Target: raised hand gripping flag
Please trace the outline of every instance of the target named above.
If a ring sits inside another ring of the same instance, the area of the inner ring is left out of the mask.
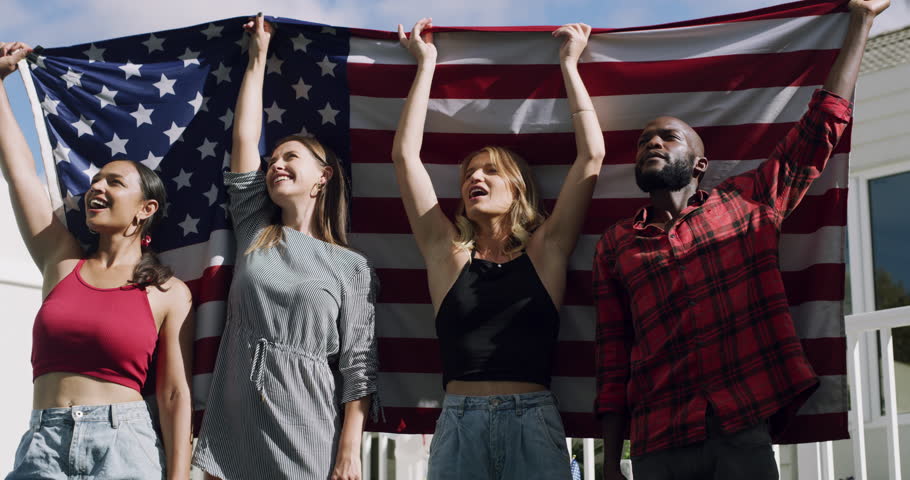
[[[235,100],[247,61],[247,40],[241,28],[246,18],[233,18],[185,28],[41,51],[29,59],[31,72],[23,71],[35,111],[51,195],[72,232],[89,243],[80,199],[95,171],[112,159],[132,159],[155,169],[167,184],[170,200],[166,219],[152,243],[193,291],[198,313],[193,372],[194,410],[204,412],[208,390],[224,320],[225,302],[235,254],[221,174],[229,164]],[[811,93],[822,84],[844,38],[849,17],[843,1],[812,1],[788,4],[747,13],[652,27],[594,30],[580,66],[607,140],[607,155],[584,229],[571,261],[552,387],[558,396],[568,436],[599,437],[601,428],[592,413],[594,393],[594,321],[590,275],[594,246],[602,230],[648,202],[635,185],[633,173],[635,140],[648,119],[665,114],[683,118],[698,130],[712,159],[704,185],[709,188],[727,177],[756,168],[806,109]],[[311,133],[337,151],[351,172],[353,197],[351,215],[353,245],[374,262],[382,284],[377,313],[382,395],[386,422],[371,424],[373,430],[413,433],[432,432],[442,396],[439,355],[424,266],[409,229],[390,160],[393,133],[416,67],[392,33],[324,26],[283,18],[271,18],[279,27],[272,39],[265,81],[262,154],[279,138],[298,132]],[[575,153],[573,131],[558,61],[559,40],[550,37],[553,27],[481,28],[435,28],[439,59],[431,95],[422,155],[444,209],[451,213],[459,197],[458,164],[466,154],[488,144],[512,147],[532,163],[545,199],[552,205]],[[781,265],[797,331],[822,385],[799,413],[785,443],[846,438],[848,403],[843,315],[848,136],[796,212],[783,224]]]

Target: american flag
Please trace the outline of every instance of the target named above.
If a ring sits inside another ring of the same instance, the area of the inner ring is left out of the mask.
[[[225,302],[235,253],[221,174],[229,164],[235,100],[247,60],[248,42],[240,27],[246,18],[233,18],[190,27],[36,52],[24,74],[34,108],[51,194],[72,231],[88,244],[80,198],[95,170],[112,159],[132,159],[155,169],[167,184],[170,198],[166,221],[154,236],[153,245],[192,289],[198,310],[193,374],[194,410],[203,412],[225,315]],[[590,273],[594,246],[602,230],[648,202],[633,180],[635,138],[647,120],[666,113],[689,121],[704,138],[711,164],[703,185],[709,187],[759,164],[804,112],[812,91],[822,84],[845,35],[848,17],[844,2],[811,0],[733,15],[658,26],[594,30],[580,68],[604,129],[608,152],[584,229],[571,261],[552,387],[558,396],[568,436],[599,437],[599,425],[592,415],[594,392],[594,326]],[[344,161],[352,179],[352,243],[376,265],[382,285],[377,311],[381,392],[386,421],[369,426],[373,430],[411,433],[432,432],[442,396],[439,354],[423,262],[411,235],[389,159],[394,130],[416,68],[392,33],[321,25],[284,18],[269,18],[279,26],[271,43],[264,89],[263,154],[281,137],[298,132],[311,133],[334,149]],[[549,36],[554,27],[484,28],[435,28],[439,53],[422,154],[444,209],[452,213],[458,198],[458,164],[467,153],[489,144],[512,147],[530,161],[551,207],[574,155],[573,131],[558,62],[558,41]],[[781,264],[796,326],[806,352],[822,380],[820,389],[801,410],[788,442],[819,441],[846,437],[848,403],[843,315],[847,166],[850,139],[842,141],[826,171],[782,229]]]

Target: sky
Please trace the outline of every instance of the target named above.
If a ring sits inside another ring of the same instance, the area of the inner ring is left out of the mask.
[[[789,2],[770,0],[726,0],[722,2],[707,2],[703,0],[640,0],[636,2],[609,0],[354,0],[218,0],[158,0],[153,2],[120,0],[43,0],[2,0],[4,14],[0,19],[1,41],[23,41],[33,46],[58,47],[193,25],[220,19],[253,14],[261,10],[265,14],[341,26],[394,31],[399,22],[409,27],[422,16],[430,16],[438,26],[496,26],[551,25],[582,21],[596,27],[612,28],[650,25],[745,11]],[[37,158],[39,151],[31,110],[20,78],[15,74],[5,81],[14,112]],[[874,33],[894,30],[910,24],[910,0],[892,0],[892,6],[876,22]]]

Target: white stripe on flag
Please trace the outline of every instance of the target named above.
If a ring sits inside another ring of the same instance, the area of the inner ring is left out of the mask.
[[[847,26],[841,17],[847,14],[828,14],[830,15],[763,20],[627,32],[602,33],[593,35],[582,59],[582,62],[657,61],[732,55],[791,52],[805,50],[839,49]],[[464,64],[506,65],[529,64],[559,64],[557,41],[548,32],[454,32],[434,34],[434,39],[439,53],[437,63],[441,65]],[[350,43],[349,63],[414,64],[414,58],[395,41],[353,37]]]
[[[739,90],[728,92],[682,92],[603,96],[592,98],[603,131],[641,130],[650,120],[662,115],[676,116],[690,123],[693,127],[753,124],[786,123],[799,121],[817,85],[795,87],[776,87]],[[568,103],[564,98],[540,99],[430,99],[426,122],[426,133],[477,134],[516,134],[573,132]],[[394,131],[405,99],[350,96],[351,128]]]
[[[395,198],[400,195],[394,167],[391,163],[352,163],[353,196],[360,198]],[[599,199],[647,198],[649,196],[638,188],[634,178],[634,164],[603,165],[592,198]],[[432,181],[437,198],[460,198],[460,165],[424,163]],[[711,189],[722,180],[757,168],[764,160],[710,160],[707,173],[701,185],[703,189]],[[532,167],[540,196],[545,199],[556,199],[570,167],[569,165],[538,165]],[[846,185],[839,185],[839,175],[836,169],[826,169],[820,178],[813,183],[807,195],[820,195],[832,188],[841,187],[846,189]],[[831,158],[830,163],[838,163],[847,160],[847,154],[837,154]]]

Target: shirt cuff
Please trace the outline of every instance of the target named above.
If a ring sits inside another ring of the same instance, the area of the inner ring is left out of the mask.
[[[814,93],[810,103],[809,108],[827,113],[846,122],[851,120],[853,115],[853,102],[843,98],[836,94],[827,90],[819,88]]]

